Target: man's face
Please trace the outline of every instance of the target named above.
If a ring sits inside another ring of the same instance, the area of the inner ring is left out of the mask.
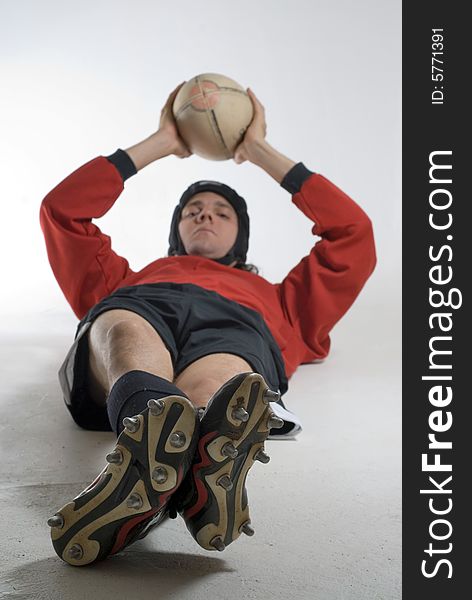
[[[219,259],[226,255],[235,243],[238,231],[238,217],[233,207],[225,198],[213,192],[207,191],[195,194],[183,208],[178,230],[187,255],[195,255],[213,259]]]

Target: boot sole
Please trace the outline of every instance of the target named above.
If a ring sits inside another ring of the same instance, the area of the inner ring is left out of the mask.
[[[192,471],[193,482],[196,492],[196,497],[190,506],[184,510],[183,515],[189,530],[200,546],[208,550],[221,550],[238,538],[244,529],[252,536],[252,530],[246,527],[250,523],[249,510],[245,485],[248,472],[256,460],[255,455],[263,449],[270,430],[267,423],[272,412],[269,408],[269,401],[263,398],[265,391],[269,389],[262,376],[256,373],[251,373],[246,375],[239,386],[226,401],[210,404],[200,424],[200,438]],[[246,422],[233,418],[232,413],[236,407],[242,407],[250,414]],[[238,451],[236,458],[230,458],[222,453],[222,449],[229,441]],[[223,476],[228,476],[232,483],[232,489],[226,489],[217,483]]]
[[[121,464],[109,463],[92,484],[56,513],[58,520],[62,520],[62,525],[51,526],[51,537],[54,548],[59,557],[71,565],[82,566],[101,560],[115,553],[144,536],[150,525],[165,519],[165,509],[171,496],[179,486],[192,461],[197,438],[198,419],[192,405],[186,398],[175,396],[163,398],[164,408],[160,416],[155,416],[147,409],[138,415],[139,426],[134,433],[125,428],[118,437],[114,452],[119,451],[122,457]],[[151,476],[156,467],[164,467],[168,478],[162,483],[157,483]],[[170,438],[174,432],[182,432],[185,436],[185,443],[180,447],[171,446]]]

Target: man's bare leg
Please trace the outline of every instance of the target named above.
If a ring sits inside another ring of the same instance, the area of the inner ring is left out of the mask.
[[[205,356],[193,362],[175,378],[174,384],[186,394],[196,407],[206,406],[210,397],[226,382],[234,376],[240,373],[249,372],[253,370],[249,364],[243,359],[237,355],[222,353],[218,353]]]
[[[113,309],[103,313],[96,318],[89,331],[89,381],[91,394],[96,402],[104,404],[107,396],[114,383],[124,374],[133,370],[145,371],[171,381],[173,380],[173,369],[170,354],[161,338],[152,326],[142,317],[136,313],[121,309]],[[186,394],[195,406],[206,406],[210,397],[228,380],[236,374],[252,371],[251,366],[242,358],[232,354],[218,353],[203,357],[193,362],[175,378],[174,384]]]
[[[171,510],[183,510],[186,502],[197,501],[185,518],[190,531],[200,545],[209,550],[222,550],[242,533],[252,534],[244,484],[248,469],[256,461],[268,462],[262,448],[272,421],[267,387],[261,375],[253,373],[249,364],[239,356],[221,353],[206,356],[189,365],[175,380],[170,355],[161,338],[147,321],[132,311],[117,309],[104,312],[92,324],[89,334],[89,378],[101,403],[106,403],[112,425],[121,422],[122,410],[131,410],[123,421],[125,429],[120,433],[114,450],[107,455],[108,466],[92,484],[71,502],[62,507],[49,521],[53,545],[58,555],[71,565],[83,565],[105,558],[145,535],[163,520],[170,498],[182,487],[182,497]],[[214,400],[200,422],[192,406],[204,406],[215,392]],[[174,388],[170,395],[148,398],[155,381],[158,389]],[[204,435],[205,447],[199,445],[199,455],[195,454],[200,430]],[[214,518],[218,516],[219,528],[210,531]],[[179,398],[179,389],[191,399]],[[212,453],[207,454],[207,444],[212,444]],[[148,406],[149,410],[136,409],[139,405]],[[221,455],[213,455],[218,447]],[[191,490],[197,489],[201,496]]]
[[[52,542],[56,553],[71,565],[82,566],[106,558],[146,535],[152,527],[159,524],[167,514],[169,502],[191,466],[198,440],[199,420],[192,402],[182,396],[172,382],[173,372],[170,356],[161,339],[151,326],[137,314],[124,310],[110,310],[97,317],[90,329],[89,341],[90,355],[90,372],[96,390],[101,391],[100,402],[106,402],[112,428],[118,435],[114,449],[107,456],[107,466],[82,493],[61,508],[49,519]]]
[[[89,349],[89,370],[88,377],[91,396],[98,404],[105,404],[109,392],[117,380],[125,373],[135,370],[141,370],[161,377],[172,382],[173,378],[173,368],[170,354],[161,338],[149,322],[139,315],[131,311],[120,309],[113,309],[103,313],[95,319],[88,333]]]

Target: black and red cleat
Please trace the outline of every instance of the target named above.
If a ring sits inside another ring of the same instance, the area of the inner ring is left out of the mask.
[[[200,436],[193,464],[175,498],[177,509],[183,517],[190,532],[199,545],[205,549],[222,551],[243,533],[252,536],[254,532],[250,524],[249,510],[245,484],[248,471],[257,460],[263,463],[270,461],[264,450],[264,442],[268,436],[271,428],[281,427],[284,422],[273,414],[268,403],[279,400],[280,395],[270,390],[261,375],[254,373],[243,373],[232,378],[217,391],[210,400],[200,424]]]
[[[178,396],[169,396],[159,400],[149,400],[147,409],[134,417],[125,418],[123,422],[125,428],[119,436],[115,448],[107,457],[108,464],[91,485],[48,520],[51,530],[52,543],[58,556],[71,565],[82,566],[98,561],[118,552],[135,541],[142,538],[154,527],[167,517],[169,499],[182,482],[192,462],[198,437],[199,421],[196,411],[188,399]]]

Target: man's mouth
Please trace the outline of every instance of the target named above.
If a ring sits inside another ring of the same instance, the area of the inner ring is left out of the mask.
[[[195,235],[201,232],[205,232],[212,233],[214,235],[216,235],[214,231],[210,229],[206,228],[200,228],[195,231],[193,235]]]

